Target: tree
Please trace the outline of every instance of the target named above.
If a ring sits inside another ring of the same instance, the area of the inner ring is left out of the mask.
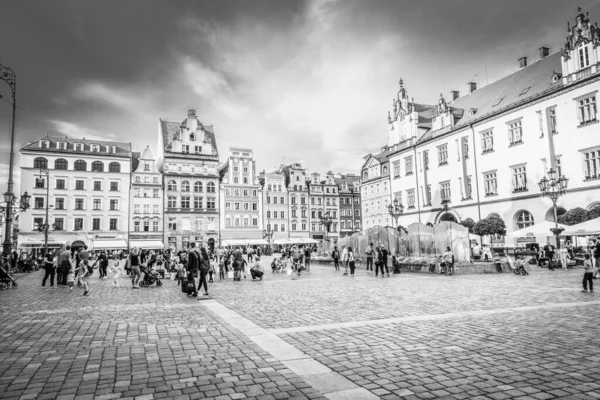
[[[473,225],[473,233],[481,237],[489,235],[490,237],[490,244],[491,242],[492,236],[497,234],[502,236],[506,235],[506,226],[504,222],[501,217],[495,216],[490,216],[490,217],[483,219],[479,221]]]
[[[569,210],[564,214],[558,217],[558,223],[564,224],[569,226],[581,223],[586,221],[590,218],[588,216],[589,212],[581,207],[577,207]]]
[[[473,228],[475,224],[475,222],[470,218],[468,218],[461,221],[460,224],[461,225],[467,228],[468,228],[470,234],[473,234]]]
[[[596,206],[587,212],[587,216],[588,220],[595,219],[599,217],[600,217],[600,205]]]

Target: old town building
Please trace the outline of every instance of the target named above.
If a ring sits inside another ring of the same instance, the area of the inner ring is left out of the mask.
[[[225,245],[250,244],[263,244],[262,198],[261,187],[256,170],[253,149],[231,147],[229,151],[229,158],[219,169],[221,184],[221,244]]]
[[[388,211],[388,206],[391,202],[390,179],[390,165],[387,147],[384,147],[379,154],[369,154],[364,157],[365,161],[361,169],[360,188],[361,192],[363,229],[369,228],[378,225],[385,226],[390,225],[390,217]]]
[[[50,226],[49,241],[49,249],[79,241],[94,249],[126,249],[129,230],[129,196],[131,165],[131,143],[62,137],[46,136],[28,144],[21,149],[21,189],[31,194],[31,209],[20,214],[19,247],[24,249],[41,248],[44,242],[44,234],[38,229],[46,223]],[[46,222],[46,209],[48,209],[48,219]]]
[[[159,119],[157,166],[163,175],[164,189],[164,244],[175,250],[187,249],[191,241],[212,248],[217,245],[219,233],[219,171],[219,155],[213,126],[203,124],[197,117],[195,110],[189,110],[186,118],[181,122],[173,122]]]
[[[339,198],[338,187],[335,182],[333,173],[330,170],[326,175],[325,179],[321,181],[321,175],[317,173],[310,174],[309,189],[309,194],[310,206],[309,211],[310,237],[313,239],[328,239],[334,242],[339,238]],[[329,217],[331,222],[329,228],[324,225],[324,217]]]
[[[349,174],[343,175],[337,173],[333,181],[338,185],[339,199],[340,231],[340,237],[349,236],[361,230],[361,217],[362,213],[361,206],[360,179],[358,175]]]
[[[129,240],[129,246],[144,249],[164,249],[163,194],[163,182],[162,175],[156,166],[156,160],[148,145],[141,154],[134,154],[133,160],[134,168],[131,178]]]
[[[262,208],[263,226],[267,233],[271,232],[271,241],[289,238],[290,232],[290,214],[287,188],[285,182],[285,175],[279,171],[273,171],[269,173],[264,172],[261,174],[262,192]]]
[[[598,204],[600,172],[600,141],[598,137],[597,99],[600,86],[600,31],[580,9],[572,25],[568,24],[568,37],[561,50],[552,51],[546,46],[539,47],[539,58],[530,63],[527,57],[515,57],[516,72],[482,87],[471,81],[467,86],[467,93],[462,95],[455,90],[447,97],[442,94],[434,105],[416,104],[408,95],[402,80],[389,119],[388,143],[385,150],[393,169],[391,181],[392,192],[405,206],[405,212],[401,219],[403,226],[413,222],[432,223],[448,220],[461,221],[469,218],[476,221],[495,213],[505,220],[508,233],[545,220],[554,221],[552,202],[542,197],[537,182],[546,176],[550,168],[569,179],[568,191],[558,201],[559,213],[577,207],[588,209]],[[363,179],[363,196],[373,193],[367,180]],[[518,244],[518,238],[505,243],[510,246]]]
[[[309,196],[307,182],[307,172],[300,163],[293,163],[282,168],[282,172],[285,177],[285,182],[289,196],[289,209],[288,213],[290,238],[309,238]]]

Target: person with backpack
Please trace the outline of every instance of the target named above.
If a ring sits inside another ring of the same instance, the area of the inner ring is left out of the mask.
[[[199,266],[200,278],[197,290],[199,290],[204,286],[204,295],[208,296],[207,274],[208,274],[210,267],[210,260],[207,252],[205,247],[201,247],[200,251],[193,249],[192,251],[198,258],[199,262]],[[196,292],[196,296],[197,298],[197,291]]]
[[[453,275],[454,271],[454,256],[449,246],[447,246],[442,258],[443,259],[446,271],[446,275]]]
[[[200,255],[195,248],[195,242],[190,242],[190,251],[188,254],[188,258],[187,265],[186,269],[188,274],[187,278],[189,282],[194,282],[192,293],[188,293],[188,296],[197,297],[198,295],[198,289],[195,284],[195,280],[198,275],[199,270],[200,266]]]
[[[232,265],[234,272],[234,281],[239,281],[241,280],[241,276],[242,270],[244,267],[244,263],[243,254],[240,248],[238,247],[232,252],[231,257]]]
[[[365,251],[366,257],[366,271],[369,272],[373,272],[374,251],[373,247],[373,243],[370,243],[367,247]]]
[[[334,262],[334,266],[336,271],[340,270],[339,269],[339,264],[340,254],[337,248],[337,246],[335,246],[333,252],[332,250],[331,256]]]
[[[350,276],[353,277],[354,277],[355,265],[355,260],[354,255],[352,249],[352,247],[348,247],[347,252],[347,256],[348,264],[350,271]]]

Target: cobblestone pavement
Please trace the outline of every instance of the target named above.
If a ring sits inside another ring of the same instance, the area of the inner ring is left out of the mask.
[[[91,297],[81,297],[82,290],[40,289],[42,271],[19,277],[19,289],[0,291],[0,398],[28,399],[197,398],[233,399],[242,398],[271,399],[303,398],[328,399],[410,398],[487,399],[600,398],[600,342],[597,317],[600,307],[600,297],[592,293],[580,293],[582,271],[533,271],[527,278],[511,274],[450,276],[409,273],[382,278],[358,269],[355,277],[344,276],[329,266],[315,266],[296,280],[268,269],[262,282],[248,278],[235,283],[228,279],[210,285],[211,300],[197,301],[182,294],[174,281],[164,279],[164,287],[132,290],[121,277],[121,287],[113,288],[110,281],[91,277]]]

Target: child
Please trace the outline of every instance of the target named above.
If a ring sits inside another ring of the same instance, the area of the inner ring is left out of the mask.
[[[186,279],[186,271],[183,263],[180,257],[178,262],[177,269],[177,278],[178,286],[180,286],[182,282]]]
[[[588,292],[587,288],[587,284],[589,281],[589,292],[592,293],[593,291],[593,276],[594,268],[589,254],[585,254],[584,259],[584,274],[582,284],[583,284],[583,288],[582,292]]]
[[[113,281],[113,285],[116,287],[118,287],[118,281],[120,273],[120,269],[118,267],[118,263],[117,263],[113,265],[110,270],[112,277]]]
[[[69,291],[72,291],[74,286],[75,278],[74,269],[72,268],[69,272],[67,278],[67,284],[69,287]]]
[[[208,269],[209,277],[209,283],[214,283],[213,276],[215,272],[215,265],[216,261],[214,257],[210,256],[209,257],[211,258],[209,262],[209,271]]]
[[[79,267],[78,274],[79,280],[81,284],[82,284],[84,289],[84,293],[83,296],[88,296],[89,294],[89,286],[87,277],[88,278],[90,274],[90,273],[88,269],[87,260],[82,260]]]

